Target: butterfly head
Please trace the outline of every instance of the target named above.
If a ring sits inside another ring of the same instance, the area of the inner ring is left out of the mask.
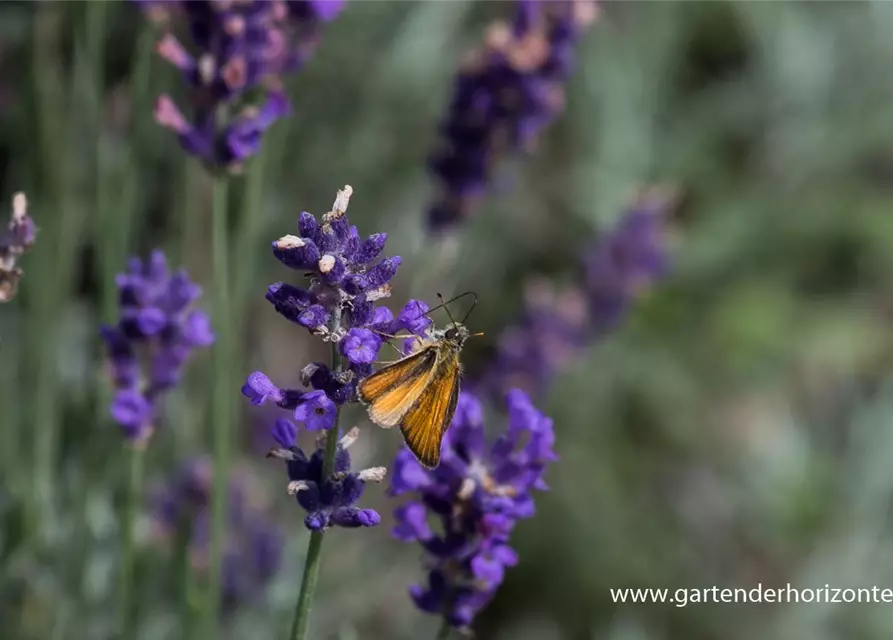
[[[461,347],[467,340],[470,336],[470,334],[467,327],[460,323],[455,323],[444,331],[443,339],[447,341],[455,343]]]

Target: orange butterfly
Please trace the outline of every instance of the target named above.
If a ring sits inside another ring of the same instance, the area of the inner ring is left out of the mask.
[[[459,355],[468,337],[484,334],[470,334],[464,324],[457,322],[450,317],[452,325],[448,328],[431,330],[427,338],[418,339],[414,352],[368,376],[360,382],[358,389],[360,401],[368,405],[369,418],[381,427],[391,428],[399,425],[407,446],[423,466],[433,469],[439,465],[442,440],[455,412],[459,394],[461,367]],[[472,292],[468,292],[441,304],[444,308],[450,303]]]

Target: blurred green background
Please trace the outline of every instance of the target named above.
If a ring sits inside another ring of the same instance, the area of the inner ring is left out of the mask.
[[[538,515],[518,526],[514,540],[522,559],[479,621],[479,638],[636,640],[879,639],[893,638],[893,607],[882,604],[613,604],[608,588],[637,587],[893,587],[893,368],[893,79],[893,2],[609,2],[581,45],[564,116],[542,138],[535,155],[501,164],[491,196],[453,238],[460,267],[443,271],[433,259],[421,215],[432,189],[424,165],[462,53],[478,42],[488,21],[511,13],[509,2],[354,2],[329,26],[316,56],[288,85],[296,110],[268,136],[262,155],[236,183],[235,242],[232,290],[243,323],[237,379],[258,368],[287,383],[326,348],[277,315],[263,298],[267,283],[294,277],[270,255],[269,241],[292,231],[300,210],[324,213],[343,184],[355,187],[349,215],[362,233],[389,232],[388,253],[405,257],[390,304],[475,288],[481,301],[470,323],[487,336],[469,345],[464,356],[472,375],[486,363],[501,328],[518,319],[525,279],[542,274],[563,283],[578,277],[580,252],[611,228],[640,186],[668,183],[679,189],[673,273],[645,298],[620,328],[586,350],[538,402],[555,420],[560,461],[547,473],[553,491],[537,496]],[[106,294],[127,255],[161,247],[206,287],[202,305],[210,310],[210,182],[150,116],[155,95],[181,92],[178,73],[150,54],[155,35],[128,3],[0,3],[0,194],[6,207],[14,191],[25,190],[41,232],[16,300],[0,310],[0,638],[112,638],[116,617],[120,509],[126,476],[119,429],[107,418],[108,391],[96,327],[117,313]],[[364,501],[386,515],[378,529],[330,533],[310,637],[324,639],[433,638],[438,622],[413,608],[405,589],[421,577],[418,548],[392,541],[385,488],[370,487]],[[307,539],[302,513],[285,494],[282,468],[264,460],[256,439],[267,415],[239,397],[240,468],[251,470],[288,535],[283,567],[265,596],[229,615],[225,638],[281,638],[296,597]],[[152,441],[147,460],[148,486],[170,477],[182,462],[210,449],[210,355],[204,351],[190,363],[188,382],[167,401],[167,422]],[[138,526],[140,639],[181,638],[180,604],[165,582],[177,558],[153,542],[148,500]],[[347,420],[365,427],[355,457],[358,467],[388,463],[399,445],[397,435],[370,428],[361,411],[350,411]]]

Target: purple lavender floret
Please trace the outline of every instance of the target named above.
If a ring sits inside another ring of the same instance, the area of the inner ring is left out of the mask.
[[[232,611],[240,604],[257,600],[271,581],[279,567],[285,537],[271,516],[260,491],[251,477],[243,473],[235,473],[230,478],[228,517],[222,575],[222,590],[226,611]],[[210,496],[213,477],[213,467],[209,459],[200,458],[188,461],[171,481],[155,488],[151,497],[153,505],[152,517],[154,537],[160,541],[176,542],[177,538],[187,537],[190,562],[199,575],[205,575],[208,567],[210,522]]]
[[[145,442],[155,427],[158,402],[162,394],[178,384],[186,362],[194,348],[210,346],[214,340],[209,317],[205,312],[190,307],[201,296],[201,289],[191,281],[184,270],[170,274],[164,253],[157,249],[145,263],[138,258],[131,258],[127,271],[117,276],[116,281],[119,293],[120,318],[116,326],[102,325],[100,332],[106,346],[112,377],[116,392],[111,407],[111,415],[121,427],[127,440],[136,444]]]
[[[5,230],[0,231],[0,303],[8,302],[13,299],[17,291],[18,284],[23,275],[22,268],[18,266],[18,262],[22,255],[31,248],[36,240],[37,228],[28,211],[28,203],[24,193],[18,193],[13,196],[11,218]]]
[[[363,239],[345,215],[352,189],[347,186],[337,194],[332,210],[319,219],[304,211],[298,219],[298,235],[286,235],[272,243],[273,254],[284,265],[299,272],[309,280],[305,288],[279,281],[268,288],[266,298],[282,316],[326,340],[336,343],[346,362],[345,371],[335,371],[323,363],[312,363],[302,370],[301,384],[313,390],[280,389],[262,372],[251,373],[243,388],[243,393],[254,405],[269,400],[281,407],[295,412],[295,418],[310,430],[329,429],[335,424],[335,407],[353,399],[357,382],[370,373],[383,343],[383,333],[391,333],[403,321],[375,302],[390,296],[390,282],[401,263],[400,257],[382,257],[388,235],[380,232]]]
[[[285,461],[289,481],[287,490],[289,494],[295,496],[298,503],[307,513],[304,524],[310,531],[323,531],[332,526],[348,528],[370,527],[380,523],[380,515],[372,509],[360,509],[356,504],[362,495],[367,482],[380,482],[384,478],[386,471],[384,467],[376,467],[357,472],[351,471],[351,459],[347,449],[357,440],[359,430],[354,428],[338,441],[334,465],[331,474],[324,476],[324,443],[320,442],[314,452],[309,457],[297,444],[297,427],[288,420],[278,419],[271,434],[281,447],[271,450],[267,456]]]
[[[451,104],[440,128],[442,143],[429,159],[430,168],[440,187],[438,195],[428,210],[428,226],[435,231],[443,230],[467,217],[487,188],[494,167],[501,157],[528,148],[564,108],[564,84],[571,73],[574,48],[579,37],[596,16],[597,6],[595,0],[565,0],[553,1],[519,0],[512,23],[497,22],[489,29],[482,48],[472,53],[464,64],[455,82]]]
[[[407,449],[401,450],[394,465],[390,494],[394,495],[413,494],[416,499],[396,509],[397,526],[393,530],[394,537],[405,542],[418,542],[426,552],[429,568],[426,584],[412,587],[409,592],[417,607],[425,612],[443,616],[454,628],[467,629],[476,615],[490,600],[503,580],[505,569],[518,563],[517,553],[509,546],[509,536],[516,522],[534,515],[533,490],[547,490],[543,477],[547,465],[558,458],[553,450],[554,436],[552,421],[537,410],[523,392],[514,389],[507,395],[508,428],[491,446],[486,443],[481,405],[468,391],[461,394],[455,416],[444,438],[440,465],[434,470],[425,470]],[[427,524],[430,515],[440,522],[443,531],[437,533]]]
[[[155,117],[160,124],[176,133],[183,148],[215,170],[237,171],[243,162],[257,153],[264,133],[275,121],[289,114],[290,104],[282,89],[282,77],[301,68],[313,53],[319,42],[322,24],[335,18],[345,4],[340,0],[243,1],[192,1],[138,2],[151,21],[167,29],[181,21],[189,35],[193,50],[189,51],[169,29],[156,47],[158,54],[177,68],[191,92],[192,118],[187,118],[168,95],[161,95],[156,102]],[[227,118],[224,122],[219,117],[222,108],[226,108]]]
[[[658,188],[644,192],[623,216],[615,228],[600,239],[583,257],[584,281],[567,285],[559,290],[542,279],[529,284],[520,322],[504,331],[497,342],[497,355],[477,383],[492,397],[501,399],[508,389],[519,388],[531,394],[541,393],[580,351],[618,324],[653,283],[665,277],[669,269],[668,216],[673,198],[666,190]]]

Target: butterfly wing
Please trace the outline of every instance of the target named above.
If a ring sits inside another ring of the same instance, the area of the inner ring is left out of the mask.
[[[380,426],[388,428],[396,426],[407,411],[418,399],[427,385],[437,362],[438,350],[436,346],[430,346],[385,367],[363,379],[359,385],[358,392],[360,400],[369,405],[368,411],[371,420]]]
[[[437,364],[436,370],[428,384],[415,402],[405,414],[401,422],[401,430],[408,447],[424,467],[433,468],[439,465],[442,440],[455,412],[459,394],[460,367],[458,357],[458,350],[449,349]]]

